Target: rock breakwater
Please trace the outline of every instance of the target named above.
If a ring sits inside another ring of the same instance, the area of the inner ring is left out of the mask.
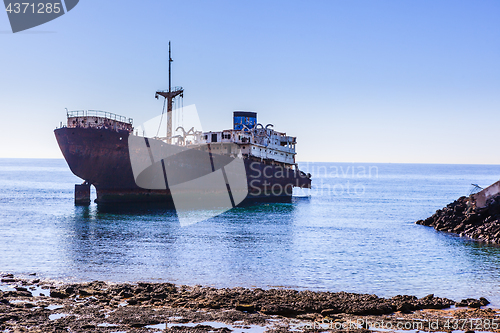
[[[489,199],[483,207],[477,207],[474,196],[462,197],[440,210],[427,219],[415,222],[421,225],[433,227],[437,230],[457,234],[462,237],[467,237],[482,242],[492,244],[500,244],[500,196],[497,195]]]

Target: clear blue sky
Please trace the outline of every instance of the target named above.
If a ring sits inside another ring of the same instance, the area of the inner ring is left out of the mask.
[[[205,130],[231,128],[232,110],[252,110],[258,112],[259,123],[274,123],[276,129],[298,137],[298,161],[438,163],[500,163],[499,139],[500,109],[500,1],[193,1],[112,1],[82,0],[72,11],[53,21],[25,32],[11,34],[6,12],[0,14],[0,111],[2,123],[0,157],[62,157],[52,131],[66,117],[64,108],[105,110],[133,118],[139,124],[161,113],[162,102],[154,99],[154,91],[167,88],[167,68],[168,40],[173,41],[173,83],[185,87],[184,105],[196,104]]]

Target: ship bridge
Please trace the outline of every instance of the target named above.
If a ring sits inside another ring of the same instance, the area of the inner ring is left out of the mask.
[[[233,129],[213,132],[202,132],[200,144],[210,144],[212,152],[223,154],[232,154],[231,148],[231,144],[237,144],[242,154],[253,159],[272,164],[283,164],[290,167],[295,164],[296,146],[296,137],[287,136],[286,133],[275,131],[272,124],[264,126],[256,121],[256,112],[239,111],[235,111],[233,119],[234,123]]]

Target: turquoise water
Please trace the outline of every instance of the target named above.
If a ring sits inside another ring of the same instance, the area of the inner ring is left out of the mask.
[[[363,164],[339,163],[302,163],[301,168],[313,175],[313,191],[298,193],[292,204],[272,204],[234,209],[212,219],[186,227],[180,226],[173,211],[166,210],[102,211],[94,204],[87,208],[73,206],[74,184],[82,181],[73,175],[63,160],[0,159],[0,271],[21,274],[35,272],[42,277],[75,281],[89,280],[126,281],[165,281],[181,284],[226,287],[236,286],[269,288],[279,286],[302,289],[372,293],[381,296],[409,294],[421,297],[431,293],[456,300],[466,297],[486,297],[500,306],[500,248],[476,243],[414,224],[416,220],[425,218],[462,195],[467,195],[473,183],[488,185],[500,179],[500,166],[471,165]]]

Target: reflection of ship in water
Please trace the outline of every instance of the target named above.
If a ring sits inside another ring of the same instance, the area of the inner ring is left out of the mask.
[[[249,205],[231,210],[205,228],[198,229],[180,228],[175,210],[163,209],[160,204],[79,206],[68,216],[60,219],[72,237],[58,237],[57,243],[62,252],[54,261],[63,261],[66,276],[90,281],[96,277],[102,280],[121,281],[153,280],[161,282],[172,282],[179,281],[185,284],[207,283],[223,285],[240,285],[242,277],[246,271],[249,278],[259,275],[259,271],[269,271],[264,268],[270,263],[261,259],[270,256],[275,263],[283,267],[293,267],[293,260],[298,257],[291,251],[282,251],[293,247],[294,228],[297,224],[294,212],[298,209],[297,205],[284,203],[267,205]],[[265,285],[272,285],[272,279],[264,274]]]
[[[295,160],[296,138],[274,130],[272,125],[263,126],[257,122],[257,116],[255,112],[234,111],[233,129],[214,132],[204,132],[178,127],[175,133],[182,133],[173,136],[172,125],[172,106],[174,99],[183,97],[183,89],[179,87],[172,88],[170,84],[170,57],[169,66],[169,91],[157,91],[156,97],[164,96],[167,107],[167,137],[144,137],[134,132],[132,119],[101,111],[67,111],[67,125],[55,130],[55,135],[65,159],[73,173],[84,180],[84,184],[76,186],[75,200],[79,203],[90,203],[89,187],[94,184],[97,194],[97,203],[150,202],[171,203],[173,190],[177,185],[222,170],[225,184],[219,189],[228,192],[233,207],[242,202],[264,201],[273,202],[290,201],[293,187],[311,188],[310,176],[299,170]],[[190,196],[192,192],[200,189],[184,186],[185,195]],[[241,161],[241,168],[234,167],[237,160]]]

